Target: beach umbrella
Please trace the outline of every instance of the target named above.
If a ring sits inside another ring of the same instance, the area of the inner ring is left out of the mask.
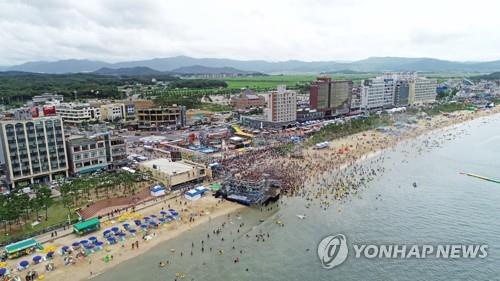
[[[78,242],[74,242],[72,245],[73,248],[78,248],[80,245],[80,243]]]
[[[97,242],[97,237],[93,236],[88,238],[90,239],[89,240],[94,243],[96,240]]]
[[[108,236],[110,234],[111,230],[106,230],[103,232],[103,236]]]
[[[135,229],[130,229],[129,232],[133,234],[137,232],[137,230]]]
[[[142,228],[147,228],[147,225],[146,224],[142,224],[141,227]]]
[[[39,263],[42,258],[42,257],[38,255],[33,257],[33,262],[38,263]]]
[[[61,249],[63,253],[65,253],[69,250],[69,246],[63,246]]]
[[[148,221],[152,218],[148,217],[145,217],[143,219],[146,221]]]
[[[7,272],[7,269],[5,268],[0,268],[0,276],[4,276]]]
[[[111,230],[116,233],[117,232],[119,231],[119,228],[117,227],[113,227]]]
[[[84,245],[88,243],[88,240],[82,240],[81,239],[80,244]]]
[[[168,209],[169,212],[175,212],[175,209]]]
[[[163,216],[167,214],[168,213],[164,211],[160,211],[160,214]]]
[[[29,264],[29,262],[25,260],[22,261],[18,264],[23,268],[27,267]]]
[[[48,258],[52,258],[54,254],[54,253],[55,252],[51,251],[47,253],[46,257]]]
[[[164,223],[166,220],[167,219],[161,218],[159,219],[160,223]]]
[[[134,222],[136,225],[137,226],[141,225],[142,221],[141,223],[141,220],[134,220]]]
[[[123,227],[126,229],[129,228],[130,224],[126,223],[124,225],[123,223]]]
[[[151,218],[157,218],[157,216],[155,215],[150,215]]]
[[[98,247],[104,246],[103,245],[104,243],[100,241],[98,241],[94,244]]]
[[[155,226],[157,225],[157,223],[153,221],[152,221],[148,224]]]
[[[89,250],[94,248],[94,245],[90,244],[88,244],[84,246],[85,248],[85,249]]]

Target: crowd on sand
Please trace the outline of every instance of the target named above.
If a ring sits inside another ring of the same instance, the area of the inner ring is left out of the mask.
[[[307,207],[317,207],[323,210],[328,208],[340,200],[348,200],[365,188],[369,182],[385,172],[385,164],[388,152],[398,146],[412,146],[405,153],[421,153],[440,146],[446,141],[459,137],[464,131],[454,125],[488,114],[483,112],[459,112],[451,118],[439,115],[431,119],[423,119],[409,129],[392,128],[387,131],[370,130],[331,141],[328,147],[321,149],[299,145],[293,151],[280,146],[275,146],[246,153],[230,159],[222,160],[223,165],[234,177],[254,181],[270,178],[280,181],[283,198],[274,205],[263,207],[261,212],[272,212],[289,197],[301,197],[306,200]],[[226,218],[222,223],[210,225],[211,229],[201,241],[191,241],[190,249],[171,249],[166,258],[158,261],[158,267],[168,269],[176,260],[198,255],[231,255],[233,264],[239,264],[247,252],[233,237],[239,237],[260,244],[272,241],[273,237],[269,233],[251,228],[238,213],[240,206],[211,197],[198,203],[189,203],[184,199],[172,199],[153,207],[155,212],[159,212],[161,208],[178,208],[182,216],[182,220],[174,224],[166,231],[161,229],[155,230],[152,236],[159,239],[148,241],[135,238],[121,246],[115,246],[108,252],[84,258],[85,262],[75,266],[66,266],[59,262],[55,263],[56,270],[47,274],[47,280],[62,280],[71,273],[73,280],[83,280],[92,277],[116,264],[150,250],[161,241],[167,240],[189,230],[196,225],[209,221],[217,216]],[[173,280],[195,280],[181,272],[170,272]],[[57,238],[54,232],[54,244],[58,246],[71,243],[75,238]],[[112,255],[112,261],[103,262],[104,255]],[[279,226],[286,227],[282,221],[276,221]],[[440,134],[434,134],[430,132],[440,129]],[[413,183],[413,188],[418,188],[418,183]],[[243,271],[253,271],[245,266]]]

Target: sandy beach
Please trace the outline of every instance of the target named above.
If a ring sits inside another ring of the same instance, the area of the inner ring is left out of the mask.
[[[301,150],[301,157],[263,155],[251,163],[254,170],[249,169],[248,174],[266,169],[270,166],[279,167],[284,174],[292,179],[291,183],[298,185],[287,192],[285,196],[300,196],[308,199],[313,198],[319,200],[321,208],[329,206],[332,200],[342,199],[351,194],[356,193],[357,187],[363,184],[366,177],[374,176],[377,172],[370,168],[364,168],[361,162],[375,157],[403,142],[420,137],[425,139],[425,135],[457,125],[467,121],[493,114],[500,113],[500,107],[485,111],[472,112],[468,111],[456,112],[449,116],[439,115],[429,119],[420,119],[413,127],[400,130],[394,127],[388,132],[382,132],[378,130],[372,130],[333,140],[327,149],[317,150],[306,148]],[[208,194],[200,200],[192,202],[180,197],[174,198],[138,211],[142,215],[158,214],[161,210],[171,208],[176,209],[183,218],[179,221],[174,221],[149,232],[154,238],[148,241],[143,240],[141,233],[109,247],[109,251],[102,250],[84,258],[77,259],[74,265],[64,266],[62,257],[58,254],[54,259],[55,271],[45,273],[44,263],[29,267],[44,275],[45,280],[86,280],[96,276],[122,262],[133,258],[146,252],[161,243],[178,236],[187,231],[214,218],[238,212],[246,207],[231,202],[219,200]],[[87,238],[91,236],[97,236],[102,241],[102,231],[113,226],[119,226],[124,222],[114,221],[114,223],[104,223],[100,232],[80,237],[73,235],[56,239],[44,245],[59,248]],[[26,257],[8,262],[10,268],[15,268],[19,261],[31,257]],[[139,248],[132,249],[132,244],[135,240],[139,242]],[[113,259],[108,262],[103,261],[106,255],[112,255]],[[24,276],[25,272],[14,271],[17,275]],[[347,168],[354,170],[349,173],[343,172]],[[332,172],[337,176],[332,178]]]
[[[161,243],[178,236],[187,231],[191,231],[196,226],[207,222],[212,219],[234,213],[245,207],[234,203],[217,199],[210,195],[206,195],[202,199],[192,202],[180,197],[164,201],[160,203],[137,212],[137,214],[145,215],[158,214],[163,209],[172,208],[180,212],[181,218],[179,221],[173,221],[149,232],[153,238],[147,241],[142,239],[142,235],[139,232],[136,237],[128,237],[125,241],[106,247],[109,251],[103,250],[96,252],[84,258],[75,259],[75,264],[66,266],[63,263],[63,257],[58,254],[52,260],[55,266],[55,270],[51,272],[45,272],[45,263],[41,263],[36,265],[30,265],[29,270],[36,270],[40,275],[44,275],[44,280],[87,280],[92,278],[122,262],[135,257],[144,253]],[[117,220],[104,223],[101,227],[101,231],[80,237],[72,235],[55,239],[53,242],[45,243],[43,247],[54,247],[58,249],[65,245],[69,246],[74,242],[84,240],[91,236],[97,236],[99,241],[103,241],[102,236],[102,230],[115,226],[119,226],[123,223]],[[8,261],[9,268],[14,269],[13,272],[23,278],[27,271],[22,272],[18,272],[15,268],[18,262],[31,257],[27,256],[16,260]],[[132,242],[139,241],[139,248],[132,249]],[[106,255],[112,255],[113,259],[108,262],[103,261]]]

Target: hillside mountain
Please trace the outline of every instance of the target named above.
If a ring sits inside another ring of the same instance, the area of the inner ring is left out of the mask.
[[[318,61],[312,62],[293,60],[277,62],[272,62],[260,60],[241,60],[210,58],[195,58],[184,56],[157,58],[146,60],[109,63],[99,61],[81,60],[67,60],[51,62],[31,62],[9,67],[3,70],[10,71],[20,71],[44,73],[61,73],[92,72],[105,67],[110,69],[145,67],[162,72],[175,70],[184,72],[199,68],[200,73],[207,71],[213,71],[206,68],[232,68],[236,70],[243,71],[269,73],[304,73],[308,72],[315,73],[347,70],[351,71],[368,72],[399,71],[451,72],[491,72],[500,71],[500,61],[480,62],[459,62],[442,60],[430,58],[379,57],[373,57],[366,59],[352,62]]]
[[[172,70],[171,72],[181,74],[248,74],[257,73],[254,71],[245,71],[241,70],[231,67],[209,67],[201,65],[191,65],[193,66],[189,66],[177,68]]]
[[[473,76],[469,78],[476,81],[479,80],[500,80],[500,72],[495,72],[485,75],[483,75]]]
[[[53,62],[43,61],[33,62],[29,62],[19,65],[9,67],[4,70],[13,71],[18,71],[38,73],[44,73],[57,74],[68,73],[87,72],[91,72],[104,67],[110,67],[111,64],[104,62],[99,61],[83,60],[69,59],[71,60],[62,60]]]
[[[114,68],[104,67],[92,72],[94,74],[100,75],[121,76],[139,76],[160,75],[165,74],[165,73],[152,69],[148,67],[142,67],[120,68]]]

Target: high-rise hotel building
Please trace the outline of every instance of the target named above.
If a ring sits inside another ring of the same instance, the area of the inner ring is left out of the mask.
[[[310,89],[310,108],[316,110],[325,112],[325,116],[336,116],[348,113],[351,106],[352,91],[353,87],[353,82],[348,80],[333,80],[328,77],[318,77],[317,80],[312,82]]]
[[[34,119],[20,120],[0,120],[0,159],[5,168],[4,173],[10,186],[13,187],[21,187],[31,184],[51,181],[59,177],[66,177],[68,169],[63,124],[61,117],[55,116],[51,117],[42,117]]]
[[[289,122],[296,121],[297,117],[297,99],[295,91],[286,90],[286,86],[282,85],[277,86],[277,91],[273,91],[269,93],[268,100],[268,121],[273,122]]]

